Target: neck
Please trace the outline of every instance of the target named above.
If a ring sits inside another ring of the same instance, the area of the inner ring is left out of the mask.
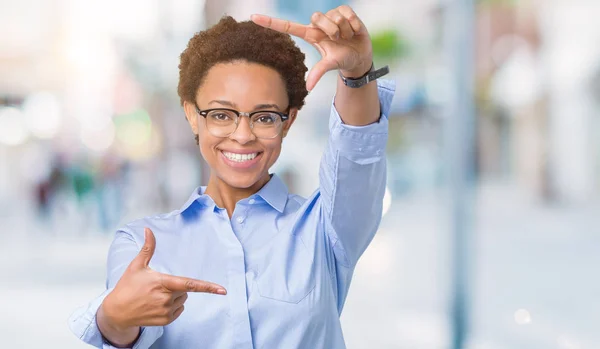
[[[212,172],[207,187],[204,194],[210,196],[218,207],[222,207],[225,208],[228,214],[229,218],[231,218],[237,202],[254,194],[260,190],[270,179],[270,175],[268,174],[251,186],[247,188],[237,188],[231,186],[218,177]]]

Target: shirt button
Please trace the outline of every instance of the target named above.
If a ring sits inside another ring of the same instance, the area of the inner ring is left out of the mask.
[[[255,199],[250,199],[249,201],[249,205],[250,203],[251,205],[255,203]]]
[[[240,224],[243,223],[244,219],[244,217],[240,217],[242,216],[238,217],[237,216],[236,222]]]

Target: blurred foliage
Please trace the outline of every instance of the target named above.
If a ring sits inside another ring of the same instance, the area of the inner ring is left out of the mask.
[[[372,34],[371,36],[374,58],[378,61],[384,61],[397,60],[406,57],[409,52],[409,41],[404,37],[395,29],[388,29]]]

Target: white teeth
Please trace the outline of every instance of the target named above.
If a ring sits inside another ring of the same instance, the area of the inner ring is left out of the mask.
[[[248,161],[254,159],[258,154],[259,153],[241,154],[240,154],[228,152],[223,151],[222,153],[231,161],[240,162]]]

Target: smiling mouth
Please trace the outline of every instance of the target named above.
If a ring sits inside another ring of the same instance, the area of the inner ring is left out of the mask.
[[[229,160],[235,162],[241,163],[255,159],[258,155],[262,153],[262,152],[249,153],[245,154],[232,153],[230,152],[222,151],[222,154]]]

